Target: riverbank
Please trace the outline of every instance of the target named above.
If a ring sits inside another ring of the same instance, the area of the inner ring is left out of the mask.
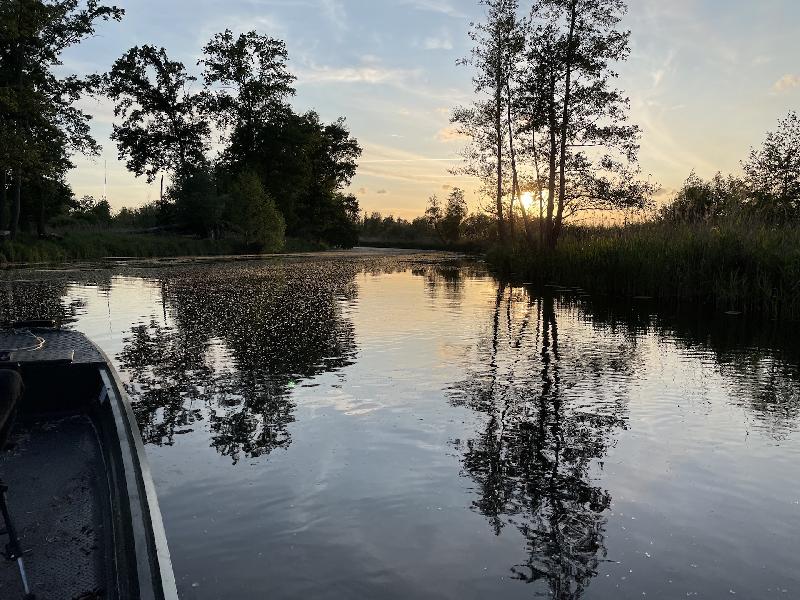
[[[76,260],[91,260],[109,257],[129,257],[140,258],[194,256],[218,256],[254,253],[254,249],[235,239],[212,240],[174,234],[150,233],[128,233],[111,231],[75,231],[67,232],[57,238],[45,239],[24,235],[16,241],[7,240],[0,242],[0,264],[16,263],[61,262]],[[294,239],[287,239],[283,251],[288,252],[299,252],[325,250],[320,244]]]
[[[555,252],[520,246],[510,249],[495,248],[487,254],[487,261],[499,275],[536,283],[579,287],[591,293],[620,297],[647,297],[683,308],[698,304],[709,305],[719,310],[755,314],[775,319],[800,320],[800,229],[796,226],[771,226],[742,222],[723,223],[713,227],[706,224],[675,224],[663,222],[652,222],[615,228],[567,228]]]

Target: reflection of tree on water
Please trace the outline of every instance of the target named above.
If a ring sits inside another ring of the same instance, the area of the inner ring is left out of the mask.
[[[185,273],[165,281],[162,290],[175,329],[168,329],[152,324],[135,328],[119,358],[129,377],[134,407],[146,440],[151,443],[170,444],[176,435],[198,421],[207,418],[215,449],[233,458],[262,456],[292,443],[288,427],[294,420],[294,407],[288,391],[300,381],[350,364],[356,347],[351,324],[343,317],[341,302],[353,299],[355,268],[344,265],[323,270],[311,263],[263,268],[234,268],[210,272]]]
[[[502,284],[498,290],[492,320],[490,342],[482,350],[486,372],[476,374],[454,388],[453,402],[487,414],[484,428],[477,437],[458,445],[463,454],[464,473],[477,483],[475,509],[488,518],[496,534],[500,536],[507,525],[513,525],[526,539],[528,559],[512,568],[513,577],[527,583],[545,582],[551,596],[560,599],[580,598],[594,576],[604,553],[604,511],[610,507],[610,495],[592,482],[590,468],[604,457],[616,430],[624,426],[627,411],[618,389],[623,384],[630,365],[629,350],[604,348],[585,357],[579,348],[564,346],[560,338],[555,302],[552,297],[523,302]],[[601,398],[595,407],[573,401],[578,392],[574,387],[581,377],[592,377],[591,372],[613,379],[611,398]],[[598,363],[604,353],[612,359],[603,364]]]

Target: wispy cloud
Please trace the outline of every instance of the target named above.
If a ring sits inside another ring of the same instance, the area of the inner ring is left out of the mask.
[[[777,81],[773,86],[773,92],[781,93],[800,86],[800,75],[796,74],[786,74]]]
[[[464,17],[464,13],[455,8],[449,0],[404,0],[402,4],[407,5],[418,10],[434,12],[457,18]]]
[[[457,127],[451,125],[442,129],[437,133],[436,138],[439,141],[445,143],[468,140],[469,136],[460,131]]]
[[[377,84],[399,84],[406,83],[420,74],[419,70],[387,68],[377,65],[364,65],[349,67],[337,67],[312,65],[298,72],[298,79],[300,83],[354,83]]]
[[[422,42],[422,47],[427,50],[452,50],[454,47],[452,37],[448,31],[442,31],[440,34],[428,37]]]
[[[347,16],[343,5],[337,0],[321,0],[321,4],[322,12],[331,23],[337,28],[341,30],[347,30]]]

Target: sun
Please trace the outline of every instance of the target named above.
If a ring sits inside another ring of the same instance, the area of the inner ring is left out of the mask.
[[[522,194],[520,199],[525,209],[530,209],[534,202],[534,195],[530,192],[526,192]]]

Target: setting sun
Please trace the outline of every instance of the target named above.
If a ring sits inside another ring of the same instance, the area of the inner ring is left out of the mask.
[[[530,192],[526,192],[522,194],[521,199],[522,204],[526,210],[531,208],[533,204],[534,200],[534,195]]]

